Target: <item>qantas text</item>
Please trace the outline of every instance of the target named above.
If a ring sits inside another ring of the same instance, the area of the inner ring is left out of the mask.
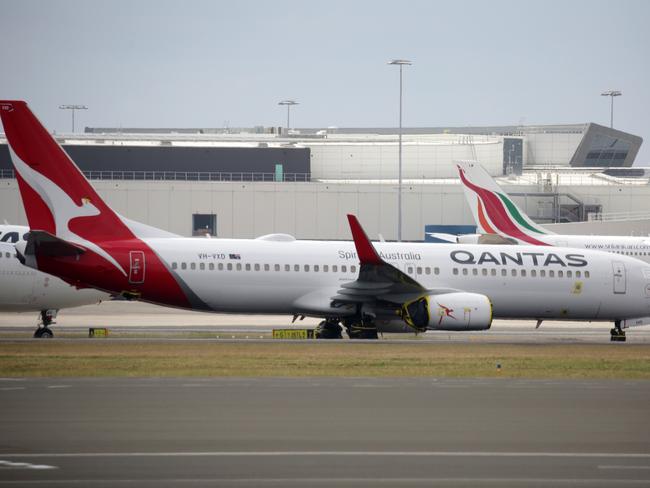
[[[568,266],[575,267],[586,267],[588,263],[582,254],[568,254],[563,256],[553,253],[531,252],[493,253],[486,251],[477,255],[473,252],[462,250],[458,250],[450,253],[451,259],[459,264],[468,265],[483,264],[506,265],[512,264],[522,266],[541,266],[558,265],[564,267]]]

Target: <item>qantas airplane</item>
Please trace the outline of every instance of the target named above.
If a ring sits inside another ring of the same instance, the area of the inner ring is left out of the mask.
[[[546,246],[556,246],[600,250],[634,257],[646,262],[650,262],[650,237],[571,235],[554,234],[535,223],[514,203],[480,164],[472,161],[458,161],[457,164],[466,199],[474,217],[478,232],[484,235],[497,235],[520,244],[528,244]],[[476,236],[459,237],[460,242],[476,241]],[[483,237],[479,242],[484,242]]]
[[[14,244],[21,240],[26,240],[26,235],[29,231],[29,228],[25,226],[21,226],[5,224],[6,225],[0,225],[0,243],[9,243]]]
[[[650,314],[650,266],[635,259],[594,251],[531,246],[435,245],[420,243],[371,243],[354,215],[348,216],[354,242],[320,241],[299,241],[285,234],[267,235],[257,239],[204,239],[170,237],[155,229],[122,218],[107,205],[23,101],[0,101],[0,113],[30,228],[27,242],[16,244],[20,259],[28,266],[60,277],[68,282],[158,304],[187,309],[221,312],[305,315],[324,318],[316,331],[319,338],[341,338],[341,323],[351,338],[376,338],[378,332],[420,332],[428,330],[489,330],[493,318],[556,319],[614,321],[617,340],[624,340],[624,327],[645,323]]]
[[[0,312],[40,312],[40,319],[34,337],[41,338],[52,338],[53,334],[50,327],[54,322],[59,309],[68,308],[96,303],[110,298],[109,294],[90,288],[79,290],[58,278],[22,265],[16,257],[15,244],[24,240],[29,228],[22,226],[0,225]]]

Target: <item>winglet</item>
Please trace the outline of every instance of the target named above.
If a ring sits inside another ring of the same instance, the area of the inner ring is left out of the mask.
[[[351,214],[347,215],[357,253],[361,264],[379,265],[384,263],[367,236],[365,232],[355,216]]]

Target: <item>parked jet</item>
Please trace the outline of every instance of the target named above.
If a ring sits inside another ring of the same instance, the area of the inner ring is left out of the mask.
[[[24,226],[12,225],[7,224],[3,225],[0,225],[0,242],[5,243],[15,244],[20,240],[26,240],[26,235],[29,231],[28,227]]]
[[[53,337],[50,327],[54,322],[59,309],[74,307],[96,303],[111,298],[108,294],[91,288],[77,289],[58,278],[22,265],[16,257],[15,243],[24,241],[29,228],[22,226],[0,225],[0,312],[39,312],[40,321],[33,337]]]
[[[600,250],[635,257],[646,262],[650,262],[650,237],[583,235],[565,235],[555,234],[532,221],[508,196],[498,185],[485,169],[478,162],[466,161],[457,162],[460,178],[464,186],[465,197],[474,217],[478,232],[487,235],[498,235],[515,243],[545,246],[557,246]],[[471,239],[467,237],[459,241]]]
[[[316,333],[321,337],[340,337],[342,323],[351,337],[375,337],[381,331],[488,330],[493,317],[614,321],[617,337],[624,338],[623,327],[644,321],[650,314],[650,266],[632,258],[593,251],[531,246],[435,245],[419,243],[371,243],[355,217],[348,216],[354,242],[320,241],[300,241],[279,233],[256,239],[224,239],[160,238],[149,228],[121,218],[101,198],[71,160],[22,101],[0,101],[0,113],[31,230],[27,242],[16,245],[24,264],[60,277],[66,281],[154,303],[188,309],[223,312],[306,315],[324,318]]]

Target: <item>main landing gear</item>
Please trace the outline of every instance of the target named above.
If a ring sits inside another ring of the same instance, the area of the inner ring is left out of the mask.
[[[52,331],[49,327],[50,325],[55,324],[55,320],[58,310],[51,309],[49,310],[42,310],[40,313],[38,326],[34,334],[33,338],[53,338],[54,335]]]
[[[376,325],[374,323],[374,315],[370,314],[364,314],[363,317],[356,317],[344,320],[342,323],[350,339],[378,339],[378,333]],[[342,339],[342,329],[339,318],[327,318],[318,325],[315,330],[315,338],[320,339]]]
[[[626,336],[625,332],[621,327],[621,321],[617,320],[614,327],[610,331],[610,340],[613,342],[626,342]]]
[[[356,320],[344,323],[347,333],[350,339],[378,339],[378,332],[376,327],[370,318],[365,318],[360,321]]]
[[[342,329],[339,324],[339,320],[334,318],[328,318],[320,323],[315,330],[315,337],[318,339],[341,339],[342,335],[341,333]]]

